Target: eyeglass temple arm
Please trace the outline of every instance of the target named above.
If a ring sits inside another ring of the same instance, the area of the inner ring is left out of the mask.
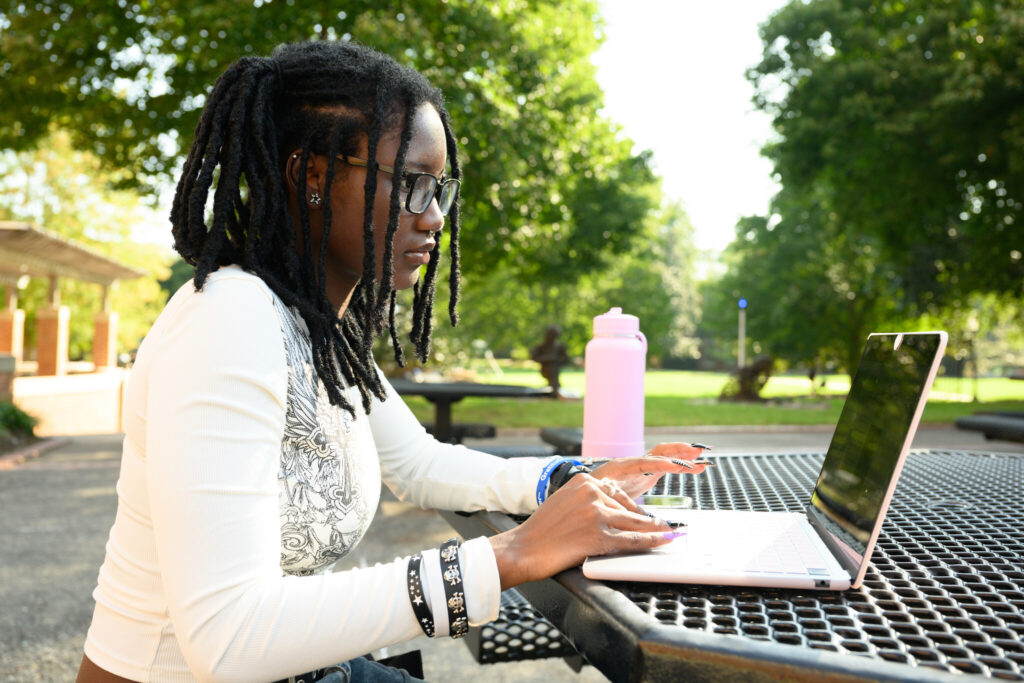
[[[369,167],[369,162],[360,158],[338,154],[336,157],[349,164],[355,166],[367,168]],[[395,174],[395,168],[389,165],[377,163],[377,168],[382,171],[392,174]]]
[[[351,165],[366,168],[369,168],[369,162],[360,158],[339,154],[336,157]],[[442,175],[441,179],[428,173],[424,173],[420,175],[427,175],[435,178],[438,183],[438,189],[443,185],[453,180],[461,185],[461,179],[451,178],[446,178]],[[378,163],[377,166],[378,169],[393,175],[395,174],[395,168],[392,166]]]

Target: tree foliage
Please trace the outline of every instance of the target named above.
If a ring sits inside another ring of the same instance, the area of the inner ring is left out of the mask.
[[[596,0],[506,0],[499,2],[408,0],[396,3],[354,2],[305,5],[287,0],[217,3],[200,1],[72,3],[41,0],[0,10],[0,76],[5,98],[0,148],[30,149],[55,125],[71,132],[74,146],[97,154],[123,185],[146,185],[176,173],[176,154],[189,145],[198,113],[215,78],[231,62],[246,54],[268,54],[280,43],[317,38],[357,40],[384,51],[423,72],[446,93],[464,157],[463,197],[465,272],[481,276],[502,262],[521,280],[552,282],[604,267],[614,254],[627,250],[638,235],[643,217],[655,207],[646,188],[655,182],[645,154],[636,155],[614,125],[599,114],[603,101],[590,58],[602,39]]]
[[[834,362],[847,371],[855,368],[865,335],[881,328],[955,327],[966,319],[959,312],[981,293],[1019,298],[1024,290],[1024,238],[1020,225],[1024,217],[1024,69],[1024,2],[930,0],[811,0],[789,3],[762,26],[763,58],[748,74],[756,89],[755,104],[773,116],[777,138],[765,148],[783,189],[773,198],[771,217],[748,217],[738,224],[736,241],[727,250],[728,271],[721,280],[707,286],[703,326],[725,337],[736,334],[736,298],[748,298],[747,329],[749,338],[770,354],[811,368]]]
[[[142,204],[135,192],[109,189],[106,174],[96,156],[72,149],[68,134],[55,134],[33,152],[0,152],[0,220],[27,220],[44,229],[69,238],[117,261],[145,272],[145,277],[117,282],[111,294],[111,308],[119,314],[118,347],[121,351],[135,349],[168,299],[156,280],[167,276],[171,253],[169,247],[137,242],[133,237],[138,230],[154,221],[153,211]],[[102,287],[97,284],[61,278],[59,282],[61,304],[72,309],[69,334],[69,357],[74,360],[90,358],[93,342],[93,316],[102,310]],[[25,345],[28,350],[35,345],[35,312],[47,302],[49,281],[35,278],[18,295],[19,307],[26,311]]]
[[[816,220],[820,213],[812,209],[800,212],[792,210],[777,224],[760,217],[742,218],[737,228],[737,237],[724,253],[730,267],[726,274],[707,291],[702,326],[724,337],[735,336],[738,298],[747,299],[747,337],[761,350],[794,365],[817,369],[834,362],[849,371],[856,367],[865,337],[894,316],[894,303],[900,293],[892,289],[893,278],[890,265],[881,259],[876,239],[839,230],[835,225],[823,224]]]
[[[1021,296],[1024,279],[1024,238],[1024,81],[1024,4],[1018,0],[812,0],[790,3],[762,26],[763,60],[748,74],[757,89],[756,105],[773,116],[779,139],[766,150],[784,187],[792,197],[775,208],[784,217],[813,205],[819,222],[874,243],[891,267],[892,289],[905,293],[907,308],[919,310],[975,292],[1002,292]]]
[[[592,338],[592,318],[618,305],[626,313],[637,316],[649,344],[648,361],[655,366],[669,359],[691,357],[696,351],[695,331],[700,305],[693,277],[693,228],[687,215],[677,204],[667,203],[660,210],[650,215],[642,224],[642,236],[631,251],[619,254],[603,268],[573,280],[517,279],[508,267],[501,266],[482,276],[467,276],[462,305],[473,314],[464,316],[458,328],[435,327],[435,339],[440,341],[442,352],[450,355],[458,349],[468,352],[475,340],[481,340],[498,355],[526,357],[526,350],[541,341],[548,325],[559,324],[570,354],[581,359],[586,343]]]

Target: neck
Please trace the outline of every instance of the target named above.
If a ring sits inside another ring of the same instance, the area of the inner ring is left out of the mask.
[[[360,278],[350,273],[338,274],[327,268],[326,294],[339,319],[343,316],[349,305],[353,294]]]

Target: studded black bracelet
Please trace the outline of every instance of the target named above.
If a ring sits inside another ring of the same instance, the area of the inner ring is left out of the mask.
[[[445,591],[445,600],[448,616],[450,638],[460,638],[467,634],[469,628],[461,569],[459,561],[459,541],[453,538],[446,541],[440,547],[441,572]]]
[[[411,557],[408,564],[407,583],[409,596],[413,611],[421,628],[426,636],[435,637],[435,625],[432,614],[423,595],[420,572],[422,557],[417,553]]]

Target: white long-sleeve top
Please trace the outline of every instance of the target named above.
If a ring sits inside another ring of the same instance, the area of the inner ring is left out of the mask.
[[[329,574],[330,565],[354,547],[368,527],[378,502],[381,478],[401,500],[436,509],[495,509],[524,514],[536,509],[535,490],[544,461],[530,458],[504,460],[458,446],[442,445],[429,436],[389,385],[387,399],[364,414],[355,388],[347,391],[357,416],[330,405],[313,372],[310,345],[304,324],[259,278],[232,266],[213,273],[199,294],[189,282],[173,296],[139,350],[126,393],[125,436],[118,491],[119,505],[94,594],[96,606],[84,649],[90,659],[105,670],[139,682],[272,681],[348,659],[421,634],[407,594],[407,559]],[[491,545],[482,537],[465,542],[460,553],[469,622],[477,624],[497,618],[501,584]],[[438,562],[436,549],[424,553],[424,593],[444,634],[447,620],[439,571],[425,571]]]

